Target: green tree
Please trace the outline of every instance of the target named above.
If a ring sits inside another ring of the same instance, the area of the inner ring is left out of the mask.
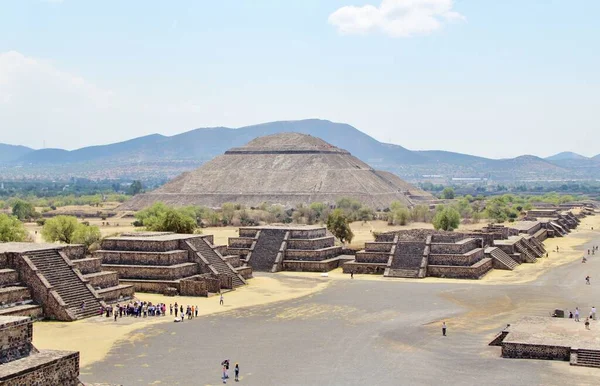
[[[12,207],[12,214],[20,220],[27,220],[36,217],[36,213],[33,204],[22,200],[17,200]]]
[[[71,241],[76,244],[84,244],[88,248],[93,244],[99,242],[101,238],[101,234],[100,229],[96,226],[91,226],[82,224],[78,224],[74,232],[73,233]]]
[[[49,242],[58,242],[70,244],[72,241],[73,235],[79,225],[76,218],[72,216],[67,216],[61,215],[47,220],[41,231],[42,237]]]
[[[446,187],[442,192],[442,198],[445,199],[454,199],[455,197],[455,192],[453,188],[451,187]]]
[[[140,180],[134,180],[130,186],[129,189],[129,193],[132,195],[136,195],[142,192],[143,188],[143,186]]]
[[[422,222],[428,222],[431,220],[431,216],[429,208],[427,206],[420,204],[422,205],[417,205],[412,208],[411,211],[411,218],[413,221]]]
[[[437,230],[439,229],[449,231],[456,229],[460,223],[460,214],[455,208],[451,207],[443,207],[438,209],[434,217],[432,222],[435,229]]]
[[[7,214],[0,213],[0,242],[21,242],[26,241],[29,237],[28,233],[23,224],[17,217],[7,215]]]
[[[343,243],[349,242],[353,239],[354,235],[350,227],[348,219],[344,213],[341,209],[334,209],[329,215],[326,222],[327,228],[331,233]]]
[[[225,202],[227,203],[223,203],[222,208],[221,206],[222,217],[224,225],[230,225],[234,217],[236,208],[236,204]]]
[[[178,233],[193,234],[197,227],[197,222],[194,218],[184,211],[170,208],[161,217],[160,221],[154,228],[149,230],[158,231],[165,231]]]

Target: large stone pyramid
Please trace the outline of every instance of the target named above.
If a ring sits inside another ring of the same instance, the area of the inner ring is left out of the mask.
[[[342,197],[355,198],[371,208],[387,209],[392,201],[400,201],[409,207],[415,204],[415,200],[426,200],[432,198],[429,194],[418,189],[391,173],[375,170],[345,150],[335,147],[316,137],[297,133],[282,133],[257,138],[242,147],[231,149],[195,170],[182,174],[154,191],[136,196],[121,207],[126,210],[138,210],[158,202],[179,206],[196,205],[212,207],[218,207],[227,202],[236,202],[249,206],[258,206],[264,202],[292,207],[300,203],[323,202],[332,204]]]

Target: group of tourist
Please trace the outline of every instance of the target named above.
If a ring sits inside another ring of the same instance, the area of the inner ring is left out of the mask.
[[[595,306],[592,306],[589,315],[586,319],[584,324],[586,329],[590,330],[590,320],[596,320],[596,315],[597,311]],[[578,307],[575,307],[575,312],[569,311],[569,317],[570,319],[574,319],[575,322],[580,322],[580,312]]]
[[[227,383],[227,379],[229,379],[228,370],[229,372],[230,363],[228,359],[225,360],[221,362],[222,370],[222,375],[221,379],[225,385]],[[240,371],[238,362],[237,364],[236,362],[234,369],[234,377],[235,382],[239,382],[239,371]]]
[[[184,305],[179,305],[176,301],[175,304],[170,304],[169,307],[170,311],[170,315],[175,317],[174,322],[183,322],[186,317],[190,320],[198,316],[199,309],[197,305],[196,306],[192,305],[193,306],[187,305],[184,310]]]
[[[101,307],[99,312],[102,316],[104,313],[107,317],[114,316],[115,321],[119,318],[126,316],[138,318],[143,318],[155,316],[167,316],[167,307],[165,303],[154,304],[151,302],[134,301],[127,304],[118,304],[113,307]],[[183,305],[179,306],[176,302],[174,307],[172,303],[169,306],[171,316],[174,311],[177,318],[178,311],[184,317],[184,309]],[[190,320],[195,312],[196,317],[198,313],[198,306],[186,306],[186,314]]]

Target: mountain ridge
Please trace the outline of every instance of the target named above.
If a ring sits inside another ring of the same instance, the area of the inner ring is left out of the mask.
[[[442,150],[425,150],[413,151],[399,145],[381,142],[350,125],[317,119],[294,121],[279,121],[247,126],[235,129],[224,127],[198,128],[170,136],[152,134],[112,144],[91,146],[69,151],[60,149],[45,149],[37,150],[20,147],[0,159],[0,168],[15,165],[36,170],[40,174],[58,164],[70,173],[81,170],[134,165],[130,168],[146,168],[148,174],[161,175],[161,165],[169,164],[173,171],[162,173],[171,178],[174,173],[188,170],[221,154],[230,148],[242,146],[257,137],[284,132],[295,132],[316,136],[337,147],[348,150],[355,156],[376,168],[393,172],[405,178],[417,178],[425,174],[439,174],[456,177],[499,178],[508,179],[532,175],[543,178],[560,178],[571,175],[574,170],[583,177],[595,174],[594,165],[600,165],[600,155],[595,159],[579,159],[576,153],[563,152],[546,159],[531,155],[505,159],[494,159]],[[124,175],[115,171],[116,175]]]

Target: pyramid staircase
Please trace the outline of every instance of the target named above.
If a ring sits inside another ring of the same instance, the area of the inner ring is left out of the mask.
[[[57,293],[66,305],[66,309],[77,319],[80,319],[96,315],[103,304],[100,301],[98,296],[76,271],[67,262],[56,249],[27,252],[26,255],[37,269],[39,274],[41,274]],[[81,306],[85,301],[85,307]]]
[[[534,263],[537,261],[536,257],[532,255],[532,253],[520,242],[515,243],[515,247],[519,253],[520,252],[524,257],[524,260],[529,263]]]
[[[232,278],[232,286],[235,288],[246,284],[245,280],[237,272],[232,265],[226,262],[221,254],[214,250],[213,246],[203,236],[200,241],[195,244],[196,249],[199,254],[206,259],[209,263],[218,273],[227,275],[227,276]],[[189,247],[191,247],[187,241]]]
[[[576,352],[575,353],[575,358],[572,358],[571,365],[580,366],[593,367],[600,368],[600,351],[596,350],[577,349],[572,351]]]
[[[277,229],[261,229],[257,234],[257,240],[253,250],[252,250],[248,256],[248,262],[254,271],[271,272],[276,262],[278,254],[284,241],[286,232],[285,230]]]
[[[485,254],[491,256],[494,261],[494,268],[504,269],[508,270],[512,270],[520,264],[514,260],[507,254],[498,247],[489,247],[485,249]]]
[[[532,238],[523,238],[522,241],[526,248],[528,248],[533,255],[535,255],[536,258],[540,258],[544,256],[545,252],[539,249],[538,246],[531,241]]]
[[[419,278],[419,273],[423,259],[423,254],[425,250],[426,244],[425,242],[421,242],[417,243],[413,242],[400,242],[396,245],[396,249],[387,276],[391,277],[412,278]]]

